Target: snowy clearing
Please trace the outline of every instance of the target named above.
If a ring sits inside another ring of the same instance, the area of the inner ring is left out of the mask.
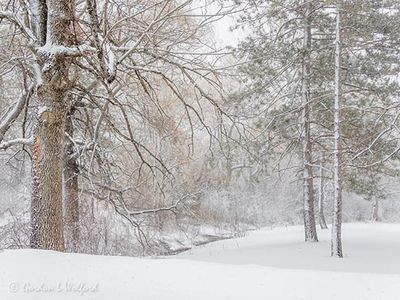
[[[160,258],[141,258],[96,256],[76,254],[66,254],[49,251],[25,250],[5,250],[0,255],[2,270],[0,274],[0,299],[105,299],[175,299],[269,299],[278,300],[347,299],[400,300],[400,224],[345,224],[343,230],[345,258],[339,259],[329,257],[329,230],[319,231],[320,242],[307,244],[302,241],[302,227],[298,226],[291,227],[267,228],[249,233],[246,237],[221,241],[199,247],[174,257]]]

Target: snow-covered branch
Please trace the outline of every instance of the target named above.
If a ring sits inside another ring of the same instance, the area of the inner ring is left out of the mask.
[[[135,211],[128,211],[129,215],[131,216],[135,216],[144,214],[148,214],[157,213],[165,211],[172,211],[177,208],[180,203],[190,196],[191,195],[185,195],[185,196],[178,200],[174,203],[169,206],[156,208],[152,209],[147,209]]]
[[[60,45],[51,44],[47,44],[42,47],[39,47],[37,50],[39,54],[51,56],[57,56],[61,55],[68,56],[81,56],[85,54],[91,54],[96,52],[96,49],[87,44],[83,44],[76,46],[72,47],[68,47]]]
[[[5,150],[13,146],[18,145],[32,145],[33,143],[33,137],[28,137],[30,138],[19,138],[8,141],[2,142],[0,145],[0,150]]]

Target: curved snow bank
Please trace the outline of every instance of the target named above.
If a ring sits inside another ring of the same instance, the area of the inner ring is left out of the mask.
[[[213,243],[203,248],[199,247],[184,253],[178,257],[203,261],[233,264],[253,264],[280,268],[328,271],[366,273],[400,274],[400,224],[386,224],[382,223],[370,224],[354,223],[352,224],[343,224],[342,236],[343,240],[344,259],[337,259],[330,257],[330,230],[318,230],[319,243],[304,243],[304,235],[302,226],[296,226],[272,228],[266,228],[252,232],[242,239],[226,240]]]

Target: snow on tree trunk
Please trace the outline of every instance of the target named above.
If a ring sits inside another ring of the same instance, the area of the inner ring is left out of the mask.
[[[372,221],[375,222],[379,222],[379,201],[378,197],[374,197],[372,204]]]
[[[79,200],[79,186],[78,179],[79,167],[76,159],[74,156],[74,145],[72,141],[68,141],[66,145],[64,164],[65,162],[64,171],[64,206],[66,246],[67,249],[73,252],[77,252],[80,238],[80,223]],[[72,138],[74,137],[72,119],[72,113],[67,117],[66,130],[67,134]]]
[[[32,29],[33,32],[37,38],[39,43],[43,46],[46,42],[47,30],[47,15],[48,13],[46,0],[29,0],[28,2],[29,4],[31,16],[30,21],[30,25]]]
[[[324,178],[324,170],[321,162],[320,170],[319,185],[319,189],[318,210],[319,222],[321,229],[327,229],[328,227],[326,223],[326,221],[324,213],[324,200],[325,196],[324,185],[325,185]]]
[[[41,78],[37,78],[37,97],[40,104],[34,136],[32,169],[33,175],[33,187],[31,209],[31,224],[32,228],[31,247],[36,248],[65,251],[63,225],[62,200],[62,186],[65,128],[68,107],[67,92],[70,88],[69,72],[71,61],[62,51],[54,51],[57,47],[68,46],[72,45],[73,32],[72,28],[74,5],[72,0],[48,0],[46,10],[47,14],[38,24],[46,24],[46,42],[37,52],[37,59],[41,69]]]
[[[304,220],[305,234],[305,241],[309,241],[314,242],[318,241],[315,221],[314,206],[314,192],[313,183],[312,160],[311,122],[310,84],[311,68],[311,20],[310,16],[311,10],[311,6],[308,0],[305,5],[306,7],[304,19],[304,51],[302,71],[302,92],[304,109],[303,107],[303,187]]]
[[[332,227],[331,250],[331,255],[337,257],[343,257],[341,236],[342,214],[342,191],[343,187],[342,158],[342,147],[341,118],[341,88],[341,74],[342,54],[341,25],[341,1],[339,0],[336,4],[336,28],[335,51],[335,88],[334,111],[334,197],[333,214]]]

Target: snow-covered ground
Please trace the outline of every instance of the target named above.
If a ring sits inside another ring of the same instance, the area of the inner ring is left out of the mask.
[[[356,300],[360,299],[383,300],[400,300],[400,224],[345,224],[343,230],[345,259],[339,259],[329,257],[329,231],[319,231],[321,243],[305,244],[301,227],[275,228],[267,228],[250,233],[244,238],[221,241],[199,247],[174,257],[154,258],[109,257],[73,254],[64,254],[47,251],[23,250],[6,250],[0,253],[0,299],[87,299],[168,300],[213,299],[224,300],[233,299],[310,300],[315,299]]]

